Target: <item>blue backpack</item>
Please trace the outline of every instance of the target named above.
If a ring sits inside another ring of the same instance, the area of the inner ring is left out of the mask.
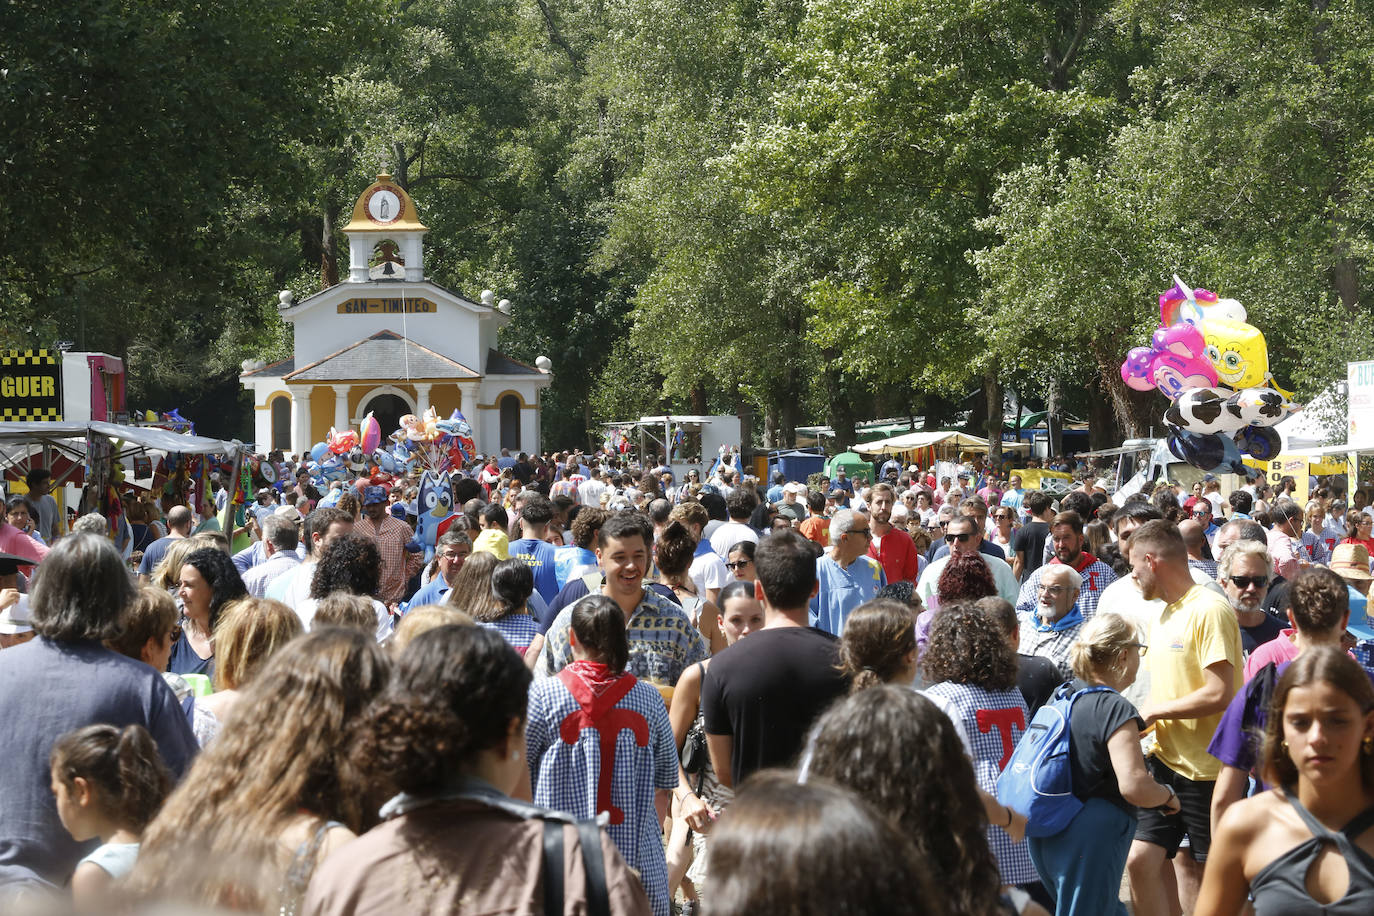
[[[1051,700],[1037,711],[997,781],[997,799],[1004,805],[1026,816],[1028,821],[1026,835],[1033,837],[1053,836],[1063,830],[1084,806],[1073,793],[1070,754],[1070,719],[1076,699],[1088,693],[1107,691],[1111,688],[1096,686],[1073,692],[1070,682],[1057,688]]]

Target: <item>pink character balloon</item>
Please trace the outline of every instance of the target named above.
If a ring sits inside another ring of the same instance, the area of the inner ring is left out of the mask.
[[[1127,357],[1121,368],[1122,381],[1130,388],[1140,391],[1150,391],[1154,386],[1150,373],[1152,362],[1156,353],[1148,347],[1136,347],[1128,351]]]

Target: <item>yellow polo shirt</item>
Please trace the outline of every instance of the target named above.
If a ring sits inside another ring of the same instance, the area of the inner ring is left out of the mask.
[[[1152,628],[1148,654],[1152,704],[1175,700],[1204,687],[1204,669],[1220,661],[1229,661],[1233,669],[1233,688],[1238,688],[1242,682],[1243,653],[1240,632],[1236,615],[1225,598],[1207,587],[1195,584],[1181,599],[1166,606]],[[1206,751],[1223,714],[1219,712],[1199,719],[1163,719],[1156,722],[1157,757],[1173,770],[1193,781],[1212,781],[1218,777],[1222,764]]]

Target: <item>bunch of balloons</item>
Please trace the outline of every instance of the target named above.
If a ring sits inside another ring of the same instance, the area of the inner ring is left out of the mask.
[[[408,465],[412,462],[429,471],[439,474],[444,474],[470,460],[475,452],[475,446],[470,425],[461,412],[455,409],[448,419],[440,419],[434,408],[430,406],[420,418],[408,413],[400,418],[400,427],[390,437],[393,442],[391,453],[397,464]]]
[[[1131,348],[1120,370],[1125,385],[1140,391],[1158,390],[1172,401],[1164,416],[1170,431],[1169,446],[1175,457],[1203,470],[1229,470],[1246,476],[1251,472],[1242,462],[1242,452],[1265,462],[1281,451],[1281,440],[1273,426],[1299,409],[1287,392],[1275,385],[1269,370],[1267,347],[1262,332],[1246,322],[1247,312],[1238,300],[1224,299],[1205,289],[1191,289],[1174,275],[1175,286],[1159,296],[1161,325],[1154,333],[1150,346]]]

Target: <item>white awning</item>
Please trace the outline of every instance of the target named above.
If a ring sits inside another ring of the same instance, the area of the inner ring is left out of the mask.
[[[58,445],[64,441],[77,440],[83,443],[90,432],[129,444],[171,453],[234,455],[245,448],[238,440],[227,441],[183,434],[156,427],[126,426],[98,421],[75,423],[31,421],[27,422],[0,422],[0,444],[9,445]]]
[[[871,442],[854,445],[851,450],[860,454],[870,455],[898,453],[940,445],[968,449],[976,451],[989,451],[989,443],[987,439],[956,431],[917,431]],[[1004,450],[1023,450],[1031,447],[1026,443],[1013,443],[1004,441],[1000,444]]]

